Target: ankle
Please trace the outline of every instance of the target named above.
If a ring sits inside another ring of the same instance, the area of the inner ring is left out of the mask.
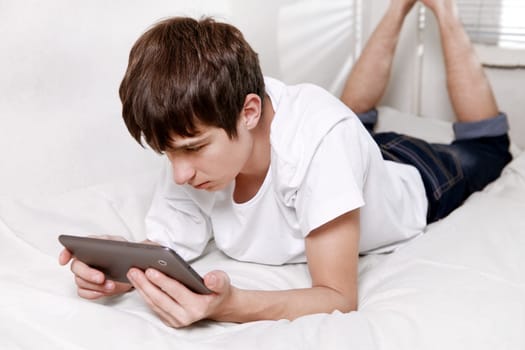
[[[459,21],[459,17],[456,1],[452,0],[428,1],[422,0],[423,4],[431,10],[434,14],[438,22],[448,22],[452,21],[454,22]]]
[[[389,5],[388,12],[396,16],[404,18],[410,11],[413,7],[416,2],[416,0],[391,0]]]
[[[414,1],[410,2],[395,0],[391,0],[390,4],[385,13],[383,18],[388,19],[389,23],[394,23],[400,28],[403,23],[405,18],[410,11],[413,6]]]

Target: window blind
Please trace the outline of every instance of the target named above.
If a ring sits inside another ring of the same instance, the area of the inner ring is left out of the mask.
[[[525,0],[457,0],[458,8],[460,17],[467,32],[470,36],[473,42],[489,45],[494,45],[504,47],[525,49],[525,8]]]

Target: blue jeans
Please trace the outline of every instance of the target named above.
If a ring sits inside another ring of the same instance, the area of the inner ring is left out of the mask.
[[[429,143],[423,140],[392,132],[374,133],[373,130],[379,113],[374,109],[358,115],[361,120],[379,146],[384,159],[411,165],[418,169],[422,177],[429,205],[427,215],[427,222],[431,223],[444,217],[460,205],[471,194],[482,189],[489,183],[499,177],[503,168],[512,158],[509,151],[508,124],[506,114],[500,113],[495,117],[477,122],[459,123],[454,123],[455,140],[450,144],[443,144]]]

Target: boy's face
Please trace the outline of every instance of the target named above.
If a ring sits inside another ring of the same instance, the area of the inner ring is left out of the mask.
[[[199,135],[192,137],[186,137],[174,136],[169,149],[165,152],[172,166],[174,182],[180,185],[188,184],[197,189],[211,191],[221,190],[231,183],[242,170],[249,158],[253,148],[253,137],[240,119],[237,128],[238,133],[236,138],[230,139],[223,129],[215,127],[201,126]]]

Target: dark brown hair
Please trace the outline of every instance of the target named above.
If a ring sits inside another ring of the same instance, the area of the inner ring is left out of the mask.
[[[237,136],[237,122],[246,97],[250,93],[254,93],[264,98],[264,81],[257,56],[238,29],[229,24],[216,22],[210,18],[196,19],[181,17],[174,17],[159,22],[143,34],[136,42],[130,51],[128,67],[119,89],[119,93],[123,108],[123,117],[130,134],[142,145],[142,138],[157,152],[162,153],[167,149],[173,134],[188,137],[198,135],[200,125],[220,127],[224,129],[231,139]]]

